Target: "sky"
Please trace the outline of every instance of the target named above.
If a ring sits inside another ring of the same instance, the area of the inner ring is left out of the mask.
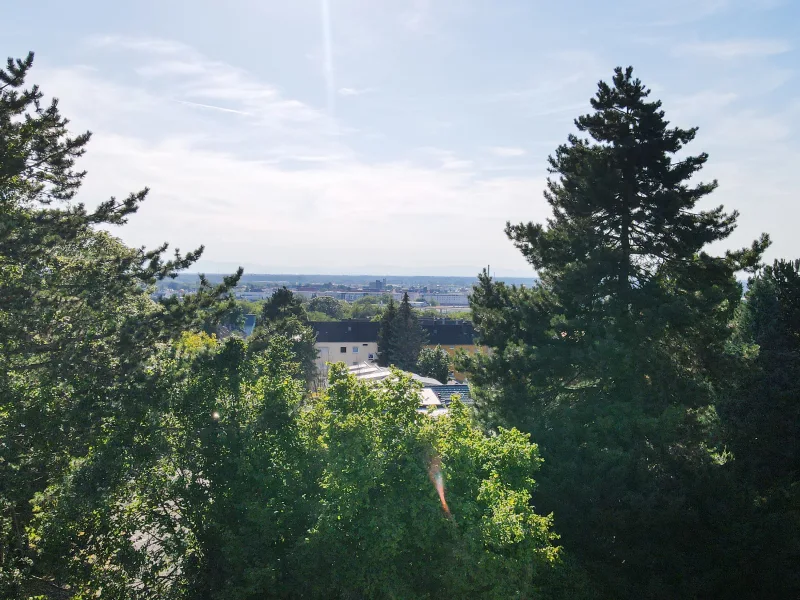
[[[94,135],[80,166],[89,172],[79,198],[88,205],[149,186],[150,197],[127,225],[113,232],[130,245],[153,247],[165,241],[185,251],[206,245],[197,270],[226,273],[241,265],[249,272],[473,275],[488,264],[497,275],[530,276],[532,270],[502,232],[506,221],[543,222],[551,212],[542,194],[547,176],[547,156],[574,131],[573,118],[588,111],[598,80],[610,80],[614,67],[631,65],[676,126],[701,128],[688,151],[711,155],[699,180],[718,179],[719,188],[702,207],[721,205],[740,211],[739,229],[714,251],[747,245],[765,230],[774,240],[767,258],[800,258],[800,78],[800,2],[793,0],[564,0],[558,3],[535,0],[143,0],[139,1],[43,0],[17,3],[0,21],[0,40],[7,57],[37,52],[30,82],[39,83],[46,96],[56,96],[74,131],[91,130]]]

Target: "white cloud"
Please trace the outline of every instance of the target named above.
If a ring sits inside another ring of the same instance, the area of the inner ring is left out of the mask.
[[[367,94],[376,91],[372,88],[357,88],[343,87],[338,90],[338,94],[341,96],[357,96]]]
[[[206,244],[206,264],[260,264],[274,271],[306,271],[349,272],[394,265],[422,273],[450,272],[454,265],[473,274],[485,263],[527,272],[526,263],[502,233],[506,219],[545,218],[548,208],[541,196],[543,177],[481,177],[474,162],[450,150],[422,148],[413,159],[372,161],[360,157],[346,142],[346,136],[330,136],[325,112],[285,96],[280,90],[244,71],[206,58],[181,45],[105,41],[106,47],[134,55],[138,76],[125,84],[114,82],[100,71],[67,67],[39,72],[44,90],[58,92],[63,113],[70,116],[76,129],[89,128],[96,133],[80,166],[90,171],[81,197],[90,202],[150,186],[153,194],[127,226],[117,231],[128,244],[153,246],[165,240],[184,250]],[[453,234],[442,244],[442,224]],[[541,199],[532,208],[530,198]]]
[[[685,125],[690,121],[712,114],[717,114],[738,100],[738,93],[718,90],[704,90],[691,94],[674,96],[665,98],[665,106],[671,121]]]
[[[536,65],[514,68],[513,77],[476,85],[453,110],[438,109],[430,94],[402,113],[388,111],[349,124],[333,122],[325,108],[326,100],[318,68],[311,75],[311,93],[291,79],[281,80],[307,95],[291,95],[272,78],[217,60],[182,44],[157,39],[95,38],[103,48],[102,58],[91,67],[36,68],[36,78],[46,93],[56,94],[75,131],[90,129],[96,133],[80,166],[90,172],[81,198],[88,203],[150,185],[153,196],[120,233],[128,244],[152,246],[167,239],[185,250],[206,243],[205,264],[258,264],[271,271],[349,271],[445,273],[455,265],[526,271],[526,263],[502,233],[505,220],[543,222],[551,213],[541,194],[547,169],[542,148],[553,149],[573,128],[569,117],[586,111],[598,77],[609,77],[614,63],[585,51],[542,56]],[[670,70],[656,66],[641,76],[660,84],[668,118],[677,126],[701,125],[697,141],[688,152],[710,151],[711,159],[700,179],[719,178],[721,187],[708,202],[742,210],[741,226],[727,246],[745,244],[764,229],[776,236],[772,256],[796,256],[796,242],[790,226],[800,215],[790,195],[798,186],[797,114],[784,110],[790,94],[769,94],[769,86],[785,85],[791,74],[766,61],[735,69]],[[402,94],[376,72],[360,71],[343,59],[351,83],[374,82],[384,102],[403,102]],[[356,96],[370,89],[339,88],[339,96]],[[442,106],[456,94],[448,88],[439,99]],[[480,89],[514,90],[489,96]],[[715,51],[720,57],[736,53],[729,48]],[[345,125],[365,127],[360,133]]]
[[[130,244],[153,246],[166,239],[185,250],[206,243],[206,260],[271,265],[274,271],[317,270],[348,272],[379,264],[411,267],[418,272],[445,272],[449,265],[472,265],[476,268],[485,263],[524,270],[526,264],[502,235],[505,219],[543,219],[549,211],[541,196],[543,180],[529,177],[476,179],[467,162],[447,158],[438,169],[405,162],[367,163],[349,158],[309,163],[307,168],[299,169],[198,148],[189,141],[174,139],[151,143],[128,137],[105,135],[96,137],[84,165],[89,171],[85,196],[98,197],[151,186],[152,196],[121,233]]]
[[[440,169],[447,170],[471,170],[476,165],[473,161],[461,158],[455,152],[448,150],[432,147],[418,148],[418,153],[425,159],[431,159],[436,166]]]
[[[329,120],[325,113],[304,103],[286,98],[277,87],[258,80],[243,69],[218,61],[209,59],[189,46],[174,42],[148,38],[142,39],[114,36],[91,37],[89,44],[103,47],[108,52],[126,53],[139,63],[133,70],[145,80],[140,87],[154,94],[165,87],[163,93],[171,95],[173,99],[249,115],[260,125],[276,128],[287,122],[316,122]]]
[[[228,108],[200,103],[187,101],[183,100],[174,100],[178,103],[199,108],[215,110],[219,111],[224,112],[249,116],[250,113]]]
[[[86,42],[89,46],[97,48],[123,48],[129,50],[145,52],[162,55],[169,54],[184,54],[193,50],[190,47],[179,42],[157,38],[141,37],[132,37],[116,35],[98,35],[89,37]]]
[[[498,147],[490,147],[489,150],[493,155],[500,157],[518,157],[523,156],[527,153],[523,148],[515,147]]]
[[[713,42],[697,42],[681,44],[672,49],[675,56],[693,56],[707,58],[727,60],[741,58],[754,58],[765,57],[785,53],[791,50],[791,46],[787,41],[776,39],[738,39]]]

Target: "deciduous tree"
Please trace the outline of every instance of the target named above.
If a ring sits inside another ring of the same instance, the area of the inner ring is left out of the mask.
[[[451,369],[451,359],[447,352],[438,345],[434,348],[423,348],[420,352],[417,365],[415,372],[421,375],[433,378],[443,383],[447,383]]]
[[[344,309],[340,301],[328,296],[318,296],[310,300],[308,306],[308,311],[315,311],[323,313],[335,319],[341,319],[344,315]]]

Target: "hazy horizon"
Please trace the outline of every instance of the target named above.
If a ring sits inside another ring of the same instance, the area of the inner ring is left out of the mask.
[[[205,264],[210,268],[202,269],[194,266],[186,273],[227,274],[234,272],[239,266],[243,267],[245,275],[298,275],[306,277],[317,276],[324,277],[328,276],[369,277],[377,278],[390,277],[455,277],[462,278],[477,277],[485,267],[454,267],[448,270],[445,266],[436,272],[425,272],[409,267],[404,268],[398,266],[382,269],[378,267],[371,267],[366,271],[346,270],[314,270],[313,267],[289,271],[278,268],[272,268],[234,263],[210,263],[206,260]],[[532,268],[512,270],[506,269],[496,269],[490,266],[492,275],[498,277],[528,278],[536,279],[536,273]]]
[[[240,281],[241,284],[265,281],[279,281],[307,283],[367,283],[377,280],[385,279],[388,284],[394,284],[411,281],[425,282],[429,280],[447,285],[453,285],[477,282],[477,275],[437,274],[432,275],[418,274],[318,273],[289,273],[249,272],[245,271]],[[218,280],[231,273],[227,271],[217,272],[191,270],[180,273],[176,279],[180,281],[193,280],[201,274],[213,281]],[[499,274],[492,271],[492,276],[499,280],[516,283],[534,283],[538,279],[534,276],[520,276]]]

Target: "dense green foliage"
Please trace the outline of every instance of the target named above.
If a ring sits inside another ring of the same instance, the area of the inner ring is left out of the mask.
[[[352,302],[341,301],[327,296],[319,296],[311,299],[305,307],[310,321],[337,321],[349,319],[375,319],[381,314],[387,304],[392,301],[391,296],[384,295],[382,296],[365,296]]]
[[[521,425],[542,445],[545,462],[535,500],[545,511],[553,510],[566,550],[577,557],[604,598],[721,598],[764,593],[763,586],[751,584],[760,576],[740,567],[754,558],[747,527],[738,520],[759,518],[746,508],[748,498],[725,450],[715,407],[734,393],[732,381],[745,367],[730,350],[732,321],[742,293],[734,274],[756,268],[769,239],[765,236],[747,249],[716,257],[703,252],[706,244],[726,238],[735,226],[737,213],[726,214],[721,207],[703,212],[696,204],[715,189],[716,183],[688,183],[708,159],[706,155],[690,156],[682,151],[697,129],[670,128],[659,103],[646,100],[650,92],[628,70],[617,69],[611,85],[601,82],[592,103],[593,112],[575,120],[582,137],[572,134],[549,161],[552,175],[545,196],[554,213],[548,224],[507,225],[506,233],[536,269],[542,282],[533,288],[508,287],[483,275],[471,298],[474,321],[491,354],[468,357],[464,366],[472,373],[487,421]],[[790,578],[763,577],[780,590],[774,598],[797,595]],[[750,450],[742,447],[735,458],[747,463]],[[786,452],[797,452],[779,440]]]
[[[257,325],[250,340],[249,347],[252,351],[259,351],[264,349],[274,337],[283,337],[291,343],[293,353],[300,366],[303,378],[309,385],[316,387],[319,383],[316,362],[318,354],[315,346],[316,336],[312,328],[308,324],[307,314],[302,301],[289,290],[283,286],[264,303]]]
[[[416,412],[418,395],[410,380],[397,376],[377,388],[355,381],[342,367],[333,367],[331,386],[305,411],[303,386],[287,340],[276,336],[262,353],[249,353],[243,342],[234,338],[219,346],[212,340],[189,336],[157,361],[158,386],[148,429],[113,467],[116,476],[110,479],[108,457],[90,457],[79,478],[68,481],[68,493],[38,497],[37,541],[49,555],[71,557],[52,566],[60,581],[86,597],[99,592],[117,597],[158,598],[345,598],[517,597],[531,594],[556,573],[559,563],[549,518],[535,514],[528,501],[539,461],[536,448],[517,430],[504,430],[492,438],[480,433],[463,407],[456,407],[450,417],[434,420]],[[434,455],[444,464],[447,499],[454,516],[447,519],[427,472]],[[80,487],[105,481],[105,493],[90,504],[81,498]]]
[[[420,375],[431,377],[443,383],[447,383],[451,369],[451,359],[447,352],[438,345],[434,348],[423,348],[420,352],[414,372]]]
[[[738,458],[738,462],[760,486],[772,482],[786,480],[800,474],[800,261],[776,261],[750,280],[746,297],[736,317],[734,348],[743,352],[751,365],[737,378],[741,387],[733,397],[720,408],[727,428],[732,449]]]
[[[454,312],[449,312],[443,313],[433,309],[418,309],[417,314],[420,319],[439,319],[444,318],[456,320],[468,321],[472,321],[472,314],[470,310],[465,310]]]
[[[245,300],[234,300],[229,307],[220,314],[210,316],[204,324],[203,329],[207,334],[222,334],[234,332],[240,332],[244,330],[245,320],[247,315],[256,315],[260,314],[262,310],[263,302],[259,301],[253,302]]]
[[[386,305],[391,300],[391,296],[387,295],[381,296],[366,296],[358,299],[350,303],[343,302],[343,312],[344,318],[351,318],[355,319],[362,318],[368,319],[377,317],[381,313],[383,305]]]
[[[731,520],[737,523],[736,536],[731,536],[729,553],[739,558],[739,565],[746,564],[736,582],[743,591],[741,597],[766,597],[764,590],[769,590],[773,597],[795,597],[800,595],[800,574],[795,566],[800,562],[800,261],[778,261],[765,268],[749,281],[745,302],[740,306],[734,324],[734,332],[729,348],[738,360],[728,397],[717,404],[727,443],[736,459],[728,464],[728,476],[733,479],[732,493],[739,502],[739,514],[731,515]]]
[[[151,251],[128,248],[97,226],[122,225],[145,198],[147,190],[132,194],[122,201],[111,198],[91,210],[73,200],[86,173],[74,170],[74,161],[83,154],[90,134],[70,137],[56,101],[45,107],[36,85],[24,90],[24,81],[34,59],[30,54],[25,60],[11,61],[0,73],[0,281],[0,543],[0,596],[9,598],[34,585],[45,575],[38,566],[55,556],[42,556],[32,533],[33,499],[46,490],[52,498],[66,492],[67,481],[78,476],[89,456],[105,454],[130,443],[147,408],[151,379],[148,369],[157,349],[189,328],[200,327],[207,318],[228,309],[227,294],[239,276],[228,278],[221,286],[212,287],[202,279],[197,293],[183,301],[152,302],[148,294],[154,283],[194,263],[203,249],[165,261],[166,245]],[[102,488],[85,487],[80,491],[87,495],[102,495]]]
[[[311,299],[308,304],[307,309],[310,312],[319,312],[324,314],[333,319],[339,320],[344,317],[345,311],[343,303],[329,296],[320,296]]]

